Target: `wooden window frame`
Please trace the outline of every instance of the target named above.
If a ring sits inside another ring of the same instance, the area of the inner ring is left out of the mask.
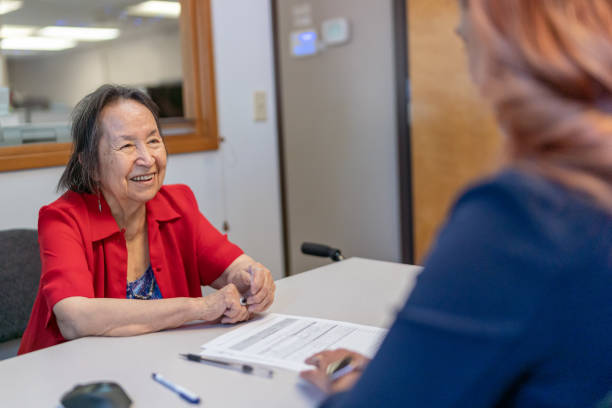
[[[183,74],[183,98],[185,119],[175,123],[162,123],[162,132],[177,126],[182,128],[186,125],[195,130],[188,132],[174,134],[165,138],[166,149],[171,154],[210,150],[215,150],[219,148],[214,68],[211,9],[210,0],[180,0],[181,6],[180,26]],[[0,147],[0,171],[8,171],[66,165],[71,153],[72,143],[41,143],[13,146]]]

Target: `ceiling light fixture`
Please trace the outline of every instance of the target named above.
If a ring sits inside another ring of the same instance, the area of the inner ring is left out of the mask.
[[[128,15],[148,17],[155,17],[176,18],[180,17],[181,7],[180,3],[169,1],[146,1],[127,8],[126,11]]]
[[[50,38],[57,38],[81,41],[99,41],[110,40],[118,37],[121,30],[114,28],[105,28],[83,27],[55,26],[47,26],[38,31],[38,34]]]
[[[8,38],[0,40],[0,49],[7,50],[22,50],[45,51],[57,51],[67,49],[76,46],[76,42],[71,40],[63,39],[39,37],[16,37],[12,38]]]
[[[0,28],[0,37],[2,38],[19,37],[23,37],[31,35],[36,29],[36,26],[11,25],[2,25]]]
[[[19,9],[23,6],[23,1],[9,0],[3,0],[1,1],[0,2],[0,15],[6,14]]]

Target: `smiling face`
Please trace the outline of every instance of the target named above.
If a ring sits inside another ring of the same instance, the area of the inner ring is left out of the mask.
[[[165,174],[166,160],[166,150],[153,115],[145,106],[136,101],[129,99],[121,99],[106,106],[100,113],[101,135],[98,151],[99,165],[97,180],[106,199],[114,213],[118,210],[124,212],[130,212],[152,199],[162,186]]]

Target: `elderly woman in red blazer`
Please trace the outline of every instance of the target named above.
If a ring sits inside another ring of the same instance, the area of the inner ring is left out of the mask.
[[[83,99],[75,108],[72,127],[74,151],[58,185],[68,191],[58,199],[40,210],[38,227],[42,266],[40,285],[29,323],[22,340],[19,353],[25,353],[84,336],[130,336],[177,327],[194,320],[233,323],[249,319],[251,313],[266,310],[274,299],[275,286],[270,271],[245,254],[212,226],[199,210],[193,192],[185,185],[163,185],[167,155],[154,102],[140,90],[105,84]],[[209,285],[219,290],[202,298],[201,285]]]

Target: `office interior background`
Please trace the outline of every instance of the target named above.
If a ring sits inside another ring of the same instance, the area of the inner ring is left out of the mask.
[[[422,262],[452,200],[467,183],[495,168],[500,142],[490,113],[483,105],[470,82],[462,44],[453,32],[458,16],[456,1],[438,0],[210,0],[217,117],[220,142],[218,149],[170,155],[165,183],[184,183],[191,187],[205,216],[250,254],[269,267],[276,279],[330,262],[300,254],[302,241],[317,241],[339,247],[348,256],[415,263]],[[142,17],[119,12],[141,1],[113,0],[86,2],[75,0],[25,0],[22,9],[0,16],[0,24],[34,26],[102,22],[122,29],[120,37],[98,42],[84,42],[67,50],[32,52],[2,49],[2,84],[11,90],[13,100],[29,101],[30,108],[13,109],[1,119],[3,128],[43,125],[52,127],[59,142],[66,134],[70,110],[81,97],[103,83],[112,82],[152,89],[175,88],[182,80],[181,35],[178,18]],[[59,196],[55,188],[64,166],[0,171],[2,198],[0,229],[36,228],[38,209]],[[295,56],[292,39],[297,32],[321,32],[323,23],[339,19],[348,22],[348,38],[343,42],[318,47],[313,55]]]

